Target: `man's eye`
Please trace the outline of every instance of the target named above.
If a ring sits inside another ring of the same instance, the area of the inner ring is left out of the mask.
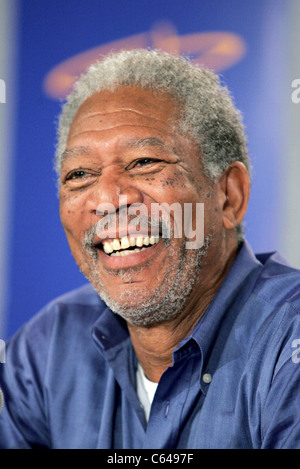
[[[130,165],[126,168],[129,169],[138,168],[152,164],[161,162],[161,160],[153,158],[140,158],[130,163]]]
[[[66,186],[74,189],[83,187],[91,185],[97,178],[97,176],[101,174],[100,173],[93,171],[82,169],[77,169],[79,170],[74,170],[69,172],[66,176],[64,181],[63,181]]]
[[[149,164],[157,161],[157,160],[149,158],[144,158],[142,159],[141,159],[136,162],[136,166],[141,166]]]
[[[87,172],[83,170],[75,170],[77,171],[73,171],[67,175],[66,180],[66,181],[70,180],[79,179],[85,177],[87,174]]]

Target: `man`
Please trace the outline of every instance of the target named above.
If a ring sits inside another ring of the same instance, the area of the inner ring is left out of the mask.
[[[55,300],[47,306],[13,337],[7,346],[5,366],[1,367],[1,385],[5,398],[5,406],[0,419],[0,443],[5,448],[294,448],[300,448],[298,341],[300,337],[300,274],[275,253],[255,256],[243,235],[242,223],[249,199],[250,169],[243,126],[227,90],[213,73],[193,66],[185,59],[154,51],[138,50],[113,54],[90,68],[78,81],[64,106],[60,120],[56,164],[59,177],[60,216],[73,256],[90,284]],[[159,209],[156,217],[152,207]]]

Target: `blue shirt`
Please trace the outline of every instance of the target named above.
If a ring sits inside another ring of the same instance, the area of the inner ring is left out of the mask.
[[[128,334],[126,323],[107,308],[90,284],[53,301],[20,330],[7,344],[6,363],[0,365],[0,384],[5,396],[5,405],[0,418],[0,448],[67,448],[150,449],[241,448],[300,448],[300,272],[290,267],[277,253],[254,256],[246,241],[214,299],[192,332],[173,352],[173,365],[166,370],[159,383],[152,406],[148,425],[136,394],[135,375],[137,359]]]

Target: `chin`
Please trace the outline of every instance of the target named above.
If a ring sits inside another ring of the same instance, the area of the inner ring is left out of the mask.
[[[116,314],[122,317],[128,323],[143,327],[148,327],[171,321],[177,318],[183,310],[190,291],[186,290],[178,294],[178,289],[171,288],[167,291],[158,289],[152,290],[146,287],[141,287],[137,288],[133,291],[123,291],[116,297],[109,294],[98,285],[97,291],[99,295],[111,310]]]
[[[180,259],[169,271],[160,272],[159,280],[155,275],[152,280],[156,279],[156,283],[148,281],[147,283],[137,280],[144,271],[145,266],[136,267],[132,269],[120,269],[117,271],[112,271],[111,281],[107,287],[107,282],[103,279],[99,270],[95,264],[94,269],[90,269],[90,274],[89,279],[100,296],[110,309],[115,313],[124,318],[127,322],[141,326],[148,326],[173,320],[179,316],[193,292],[202,263],[206,256],[209,240],[200,250],[183,250],[181,254]],[[176,259],[176,254],[175,249],[171,259]]]

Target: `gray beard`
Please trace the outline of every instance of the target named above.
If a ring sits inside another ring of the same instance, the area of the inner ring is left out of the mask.
[[[138,326],[145,327],[164,322],[173,320],[181,314],[196,283],[197,277],[207,253],[210,242],[210,236],[207,236],[202,247],[198,249],[186,249],[185,243],[180,256],[178,269],[172,276],[170,272],[166,272],[160,285],[150,292],[146,287],[140,286],[133,290],[132,288],[120,293],[117,299],[111,297],[101,279],[98,271],[97,262],[97,253],[87,249],[87,243],[83,243],[94,264],[89,270],[90,274],[87,278],[93,285],[100,297],[113,312],[119,315],[128,322]],[[132,274],[144,270],[145,266],[135,268],[114,270],[108,273],[119,277],[125,282],[130,282]],[[169,258],[172,259],[172,253],[175,257],[175,249],[170,246],[170,240],[164,240],[172,252]]]

